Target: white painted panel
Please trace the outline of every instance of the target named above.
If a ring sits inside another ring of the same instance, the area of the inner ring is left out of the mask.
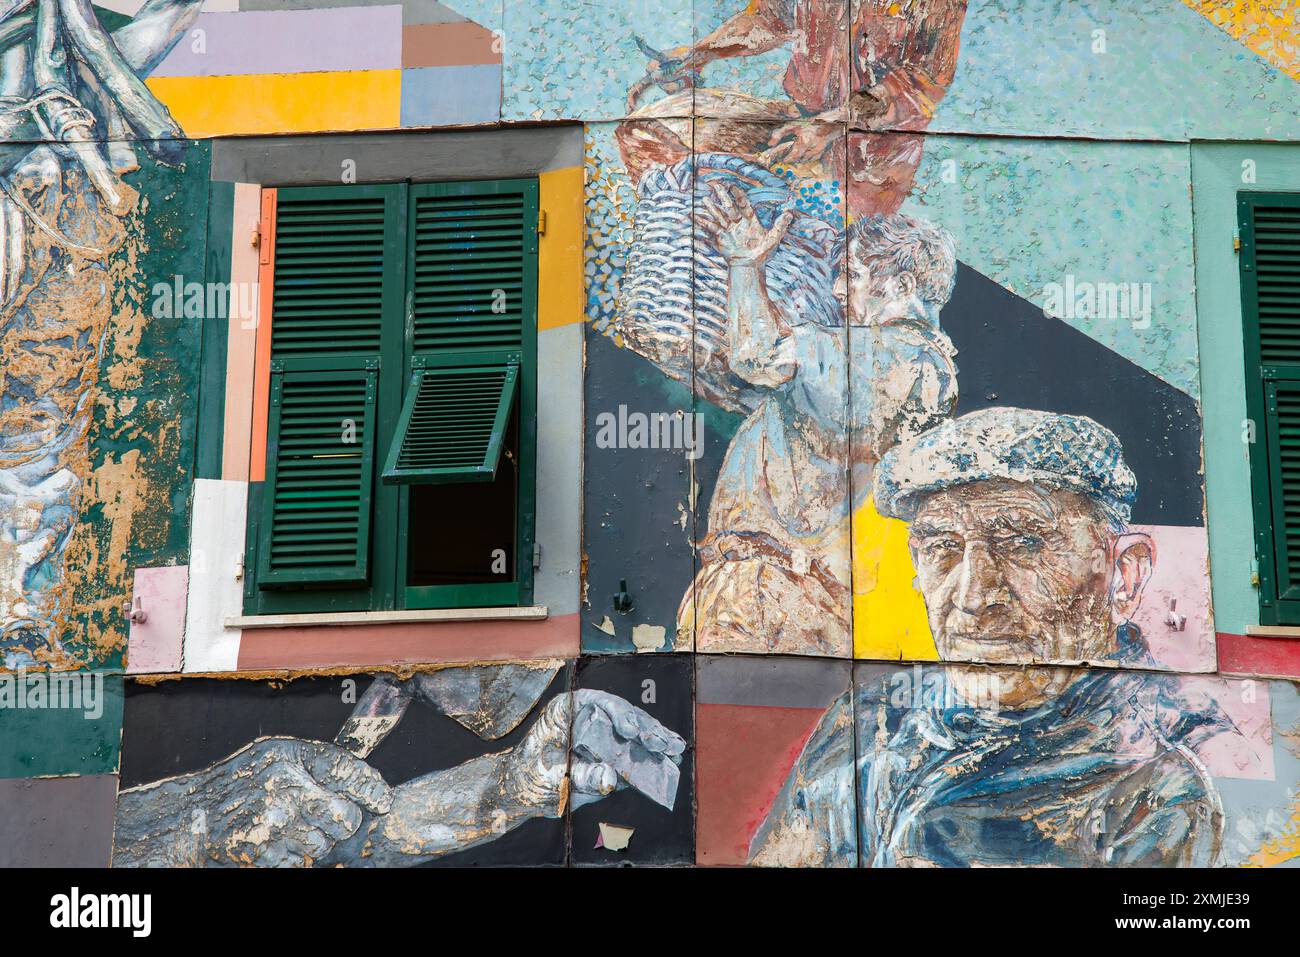
[[[247,482],[200,479],[195,482],[192,514],[190,575],[182,671],[187,673],[232,671],[236,669],[241,632],[238,628],[225,628],[225,621],[242,613],[242,580],[238,577],[244,550],[247,502]]]

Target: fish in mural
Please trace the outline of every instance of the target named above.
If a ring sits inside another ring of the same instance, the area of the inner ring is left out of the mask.
[[[833,863],[852,853],[845,800],[855,777],[841,758],[852,749],[854,715],[858,726],[862,861],[871,865],[1211,865],[1222,846],[1223,814],[1216,788],[1195,748],[1214,734],[1231,733],[1231,722],[1211,703],[1192,703],[1181,694],[1182,678],[1134,672],[1035,667],[1044,660],[1143,665],[1148,659],[1141,632],[1131,622],[1156,557],[1150,538],[1126,529],[1138,486],[1113,433],[1087,418],[998,406],[953,419],[888,451],[875,474],[875,499],[883,514],[910,522],[910,546],[941,659],[986,664],[915,668],[918,695],[869,679],[833,704],[812,735],[767,820],[750,844],[755,863]]]
[[[367,688],[333,742],[290,737],[263,737],[201,770],[122,790],[117,803],[113,866],[393,866],[418,864],[490,843],[535,818],[555,818],[631,787],[669,811],[675,805],[685,741],[640,708],[613,694],[592,689],[564,692],[538,704],[560,668],[508,664],[449,668],[400,680],[382,674]],[[449,716],[484,741],[501,739],[537,711],[529,730],[513,746],[392,786],[365,760],[398,724],[412,702]]]
[[[15,0],[0,15],[0,315],[0,342],[5,356],[0,414],[0,652],[7,667],[59,662],[64,553],[75,524],[88,466],[86,444],[93,408],[97,366],[112,313],[109,260],[124,242],[124,222],[140,198],[122,176],[138,168],[137,147],[164,163],[180,163],[182,131],[140,79],[161,61],[198,15],[201,0],[148,0],[131,22],[109,33],[100,23],[89,0]]]
[[[614,326],[627,347],[695,386],[698,395],[748,416],[730,443],[709,507],[709,530],[699,546],[701,568],[678,613],[678,634],[694,636],[696,650],[778,652],[847,656],[851,648],[849,514],[868,493],[873,464],[895,441],[921,431],[951,411],[956,396],[952,346],[938,327],[938,312],[951,292],[956,262],[951,237],[931,224],[898,214],[861,220],[848,229],[847,259],[810,239],[820,237],[834,249],[842,248],[833,229],[767,200],[769,189],[744,190],[745,177],[719,176],[720,168],[702,168],[700,177],[694,337],[689,325],[665,320],[665,290],[675,284],[652,264],[667,263],[669,271],[683,268],[671,257],[656,257],[654,228],[665,192],[645,193],[637,215],[643,241],[630,258],[623,313]]]

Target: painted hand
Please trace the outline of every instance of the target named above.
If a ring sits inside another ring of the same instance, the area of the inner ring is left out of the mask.
[[[676,775],[671,773],[671,786],[656,781],[654,772],[666,763],[676,769],[686,742],[643,710],[612,694],[593,690],[582,690],[557,696],[549,702],[524,739],[510,754],[506,778],[511,796],[522,803],[547,808],[546,813],[558,816],[568,770],[568,795],[575,808],[591,803],[627,786],[634,786],[658,800],[666,793],[676,794]],[[570,764],[570,726],[573,730],[572,758]]]
[[[731,265],[746,264],[763,265],[789,229],[794,219],[794,212],[788,209],[779,216],[770,229],[762,225],[747,196],[737,187],[713,186],[712,195],[706,195],[701,199],[699,221],[702,228],[712,233],[718,249]]]
[[[206,828],[206,856],[211,863],[271,866],[303,866],[322,860],[338,842],[355,835],[368,813],[385,814],[391,805],[391,790],[380,774],[363,761],[333,744],[289,738],[260,739],[202,773],[206,779],[197,795],[202,812],[189,826]]]

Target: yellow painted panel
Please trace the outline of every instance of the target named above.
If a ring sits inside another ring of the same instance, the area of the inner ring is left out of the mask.
[[[316,132],[395,128],[400,126],[401,70],[390,70],[192,77],[156,77],[146,80],[148,87],[166,105],[187,136],[199,138],[219,135]]]
[[[1184,4],[1199,13],[1238,42],[1266,60],[1293,79],[1300,80],[1300,7],[1292,0],[1183,0]]]
[[[904,521],[882,517],[869,499],[853,516],[854,656],[860,659],[891,660],[937,660],[938,656],[928,623],[924,601],[914,584],[915,573],[907,543],[908,527]]]
[[[584,169],[580,165],[542,173],[539,177],[540,208],[547,216],[546,232],[539,240],[539,331],[583,322],[584,315],[584,287],[583,266],[584,244]]]

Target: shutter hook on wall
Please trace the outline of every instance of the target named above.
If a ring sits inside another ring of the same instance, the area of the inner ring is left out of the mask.
[[[615,611],[624,614],[630,613],[634,606],[634,601],[627,589],[627,585],[626,580],[620,580],[620,589],[613,597],[613,604]]]
[[[149,617],[143,607],[141,596],[135,596],[132,602],[124,606],[123,610],[125,615],[132,623],[141,624],[145,623]]]

